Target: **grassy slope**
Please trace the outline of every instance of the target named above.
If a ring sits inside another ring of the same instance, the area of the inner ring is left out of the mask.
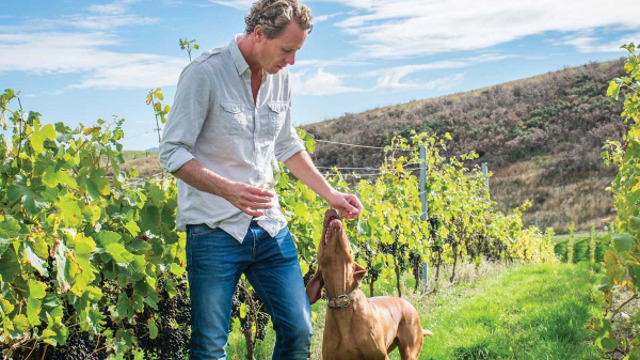
[[[128,150],[123,152],[125,163],[123,167],[126,169],[130,169],[136,167],[141,178],[150,177],[162,171],[158,161],[158,150],[138,151],[132,151]]]
[[[468,360],[499,359],[544,359],[573,360],[594,358],[594,347],[589,343],[590,333],[585,327],[591,317],[599,314],[598,310],[589,300],[590,282],[586,280],[589,269],[585,262],[578,265],[558,264],[528,265],[509,268],[498,267],[483,270],[482,278],[477,280],[471,271],[461,271],[458,286],[448,287],[421,299],[409,291],[405,297],[416,306],[421,315],[423,327],[432,330],[434,335],[426,339],[420,358],[426,360],[464,359]],[[317,316],[314,328],[315,335],[312,346],[312,359],[321,359],[321,342],[326,304],[322,301],[312,307]],[[244,339],[235,331],[230,340],[229,359],[244,359]],[[275,335],[270,331],[265,341],[259,344],[255,359],[269,359]],[[379,293],[390,293],[395,284],[380,284],[377,288]],[[395,350],[389,358],[400,359]],[[406,287],[411,288],[410,280]]]
[[[499,210],[508,211],[519,206],[526,200],[532,200],[532,207],[523,215],[528,225],[538,220],[541,228],[552,227],[559,233],[566,232],[570,223],[575,222],[578,230],[587,231],[593,222],[599,229],[611,219],[611,194],[604,190],[616,174],[616,168],[606,166],[600,156],[602,146],[607,139],[619,140],[626,129],[620,116],[621,105],[605,95],[608,82],[623,73],[621,61],[593,63],[473,91],[379,108],[356,114],[346,114],[338,118],[302,127],[320,139],[384,147],[395,133],[408,138],[411,130],[424,131],[440,136],[448,131],[454,139],[447,146],[446,157],[475,151],[480,157],[469,166],[487,162],[493,175],[490,182],[492,200],[497,201]],[[323,166],[354,167],[376,167],[382,162],[382,153],[322,143],[314,155],[315,162]]]
[[[588,342],[590,334],[584,327],[591,317],[598,315],[598,309],[588,301],[590,284],[584,280],[587,268],[584,263],[579,265],[551,264],[517,267],[496,278],[483,281],[472,291],[461,289],[431,302],[432,306],[419,304],[419,312],[429,314],[423,321],[424,326],[432,329],[434,336],[428,339],[419,359],[590,359],[594,358],[594,349]]]

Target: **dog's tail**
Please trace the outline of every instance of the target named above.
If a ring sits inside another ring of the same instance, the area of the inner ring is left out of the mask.
[[[433,334],[430,330],[424,329],[421,331],[423,332],[423,336],[432,336]]]

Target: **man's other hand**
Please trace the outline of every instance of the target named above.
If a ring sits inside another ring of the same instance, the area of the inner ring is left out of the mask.
[[[272,208],[272,200],[275,195],[271,192],[257,187],[237,182],[233,182],[222,195],[224,198],[242,211],[249,215],[256,217],[263,216],[264,214],[261,210],[269,209]]]

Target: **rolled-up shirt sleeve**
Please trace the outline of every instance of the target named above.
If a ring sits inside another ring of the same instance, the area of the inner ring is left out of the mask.
[[[184,164],[194,158],[192,149],[208,115],[209,111],[211,92],[211,81],[204,70],[203,65],[195,61],[183,69],[178,82],[174,102],[163,131],[162,138],[159,148],[159,163],[167,172],[174,172],[181,168]]]
[[[286,114],[285,122],[280,132],[277,136],[274,146],[274,154],[277,160],[281,162],[284,162],[297,153],[306,150],[303,141],[301,140],[292,124],[291,117],[291,97],[289,92],[289,105]]]

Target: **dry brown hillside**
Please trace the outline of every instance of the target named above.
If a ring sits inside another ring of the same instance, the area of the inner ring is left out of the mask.
[[[302,127],[320,139],[384,147],[396,133],[407,137],[411,130],[431,132],[440,135],[448,132],[454,137],[448,148],[450,157],[472,151],[481,155],[474,164],[486,161],[493,174],[490,182],[491,196],[504,211],[517,207],[528,198],[534,205],[525,215],[526,222],[532,223],[537,219],[541,228],[550,226],[561,232],[566,230],[570,222],[575,222],[579,229],[587,229],[593,222],[599,228],[612,217],[611,196],[605,189],[615,175],[616,169],[605,166],[600,156],[601,148],[607,139],[619,140],[626,129],[621,118],[621,104],[605,96],[609,80],[623,75],[623,60],[604,63],[593,63],[469,92],[370,110],[359,114],[346,114],[342,117]],[[348,149],[349,156],[345,156],[345,148],[338,145],[319,144],[314,157],[318,166],[361,167],[376,167],[380,164],[382,153],[368,149]]]

